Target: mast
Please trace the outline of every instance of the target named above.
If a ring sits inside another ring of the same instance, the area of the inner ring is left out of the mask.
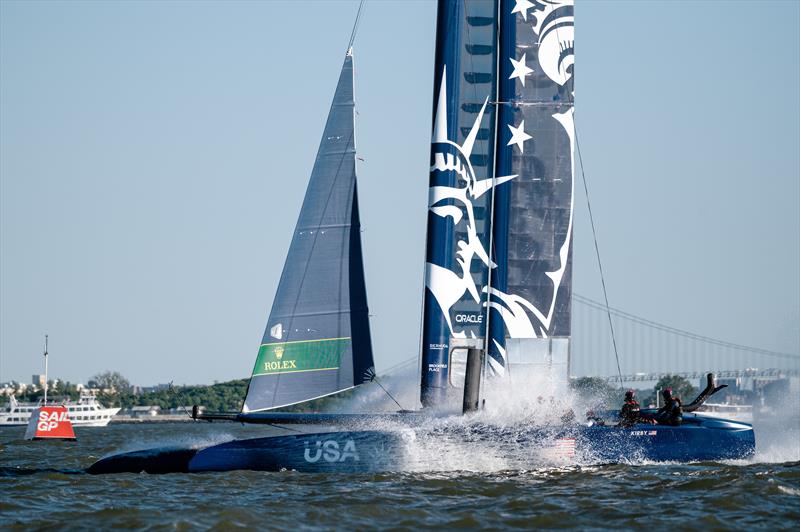
[[[453,232],[449,231],[441,219],[429,213],[426,248],[426,287],[424,291],[424,304],[421,376],[421,402],[424,407],[441,405],[446,401],[449,370],[449,348],[450,330],[441,313],[450,309],[442,309],[433,292],[428,286],[433,280],[432,264],[447,270],[453,269],[455,257],[449,252],[453,245]],[[436,50],[434,79],[433,140],[444,140],[457,137],[457,124],[455,120],[448,121],[447,109],[457,108],[460,37],[459,24],[463,16],[463,5],[460,1],[439,0],[437,12]],[[456,186],[456,176],[451,176],[447,185]],[[430,177],[431,186],[435,186],[433,172]],[[432,142],[431,159],[435,157]]]
[[[44,361],[44,372],[45,376],[44,389],[44,405],[47,406],[47,399],[49,383],[48,378],[48,336],[46,333],[45,338]]]
[[[491,196],[493,187],[494,123],[494,106],[489,103],[495,98],[496,75],[497,0],[440,0],[438,4],[432,137],[429,182],[429,196],[426,247],[426,262],[421,355],[421,401],[424,407],[441,407],[446,404],[453,388],[462,386],[454,371],[454,359],[465,360],[468,348],[482,348],[485,335],[485,289],[488,279]]]

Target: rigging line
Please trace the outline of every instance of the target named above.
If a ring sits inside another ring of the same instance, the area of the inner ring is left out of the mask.
[[[415,356],[407,359],[392,366],[391,366],[382,372],[383,375],[388,375],[402,367],[407,366],[414,362],[418,361],[419,357]]]
[[[580,165],[582,181],[586,197],[587,206],[590,220],[594,245],[596,254],[605,304],[605,308],[607,313],[612,342],[618,374],[620,378],[620,387],[624,388],[622,381],[622,375],[616,338],[611,312],[608,301],[607,289],[600,254],[594,219],[588,189],[579,141],[577,125],[577,120],[573,111],[573,130],[575,141],[575,147]],[[567,90],[567,97],[574,110],[574,96],[571,90]],[[558,30],[558,24],[555,29],[558,40],[561,41]],[[574,85],[568,88],[570,89],[574,88]],[[574,76],[570,78],[574,81]]]
[[[800,355],[780,352],[738,344],[705,336],[659,323],[621,310],[616,308],[610,308],[611,312],[616,316],[654,329],[682,336],[694,340],[716,345],[749,352],[756,353],[766,356],[770,356],[788,358],[798,358]],[[581,295],[574,293],[575,300],[591,308],[605,311],[606,309],[603,304]]]
[[[170,381],[168,389],[168,391],[173,397],[177,397],[181,402],[182,403],[184,402],[180,396],[175,392],[173,384],[174,381]],[[181,407],[187,415],[188,416],[189,416],[192,421],[197,421],[186,408],[186,406],[182,404]]]
[[[614,327],[612,318],[611,309],[609,305],[604,273],[602,265],[595,225],[584,168],[578,137],[577,124],[573,112],[573,120],[575,141],[575,145],[581,169],[581,174],[591,226],[594,245],[600,274],[603,293],[605,304],[605,309],[607,313],[616,363],[620,380],[620,387],[624,388],[622,381],[622,375]],[[572,99],[570,94],[570,100]]]
[[[390,397],[401,410],[406,410],[400,404],[394,397],[391,393],[389,393],[379,380],[378,381],[377,375],[373,375],[372,379],[386,394],[386,395]]]
[[[353,46],[356,35],[360,21],[362,10],[364,6],[366,0],[361,0],[359,5],[354,23],[349,42],[348,46],[348,50]]]

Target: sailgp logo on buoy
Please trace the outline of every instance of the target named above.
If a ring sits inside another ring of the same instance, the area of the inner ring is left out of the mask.
[[[69,417],[67,409],[64,405],[59,406],[45,406],[37,408],[31,413],[25,435],[25,439],[42,439],[46,438],[61,439],[75,439],[75,435]]]
[[[312,443],[308,441],[303,442],[305,446],[304,455],[305,461],[309,463],[315,463],[322,459],[329,463],[344,462],[349,458],[356,462],[359,461],[359,457],[354,440],[348,439],[340,449],[340,443],[334,440],[317,441]]]
[[[59,426],[59,423],[68,421],[68,415],[66,409],[62,411],[47,411],[43,410],[39,412],[39,420],[37,424],[37,430],[47,432],[51,431]]]

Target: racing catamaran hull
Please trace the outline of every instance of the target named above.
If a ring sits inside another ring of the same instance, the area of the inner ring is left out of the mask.
[[[417,436],[427,429],[412,426],[421,419],[417,414],[408,417],[409,425],[398,424],[397,430],[351,430],[236,440],[199,449],[168,447],[123,453],[103,458],[87,469],[90,474],[126,473],[182,473],[245,470],[268,471],[292,470],[302,472],[366,472],[401,471],[415,468]],[[500,451],[522,467],[541,465],[541,456],[552,457],[551,451],[560,447],[564,441],[574,442],[574,452],[558,457],[581,463],[660,462],[712,461],[748,458],[756,452],[753,428],[747,424],[688,413],[681,426],[638,424],[628,428],[598,425],[518,428],[476,424],[445,425],[435,430],[436,436],[469,445],[475,442],[496,442]]]
[[[639,462],[644,461],[673,462],[711,461],[748,458],[755,453],[755,436],[751,425],[719,419],[704,418],[700,424],[686,423],[680,426],[646,425],[635,425],[627,429],[600,426],[582,427],[576,434],[576,449],[580,452],[587,451],[584,457],[599,462]]]
[[[303,472],[369,472],[402,470],[406,460],[406,446],[402,433],[375,431],[342,431],[327,433],[304,434],[236,440],[199,449],[191,449],[168,447],[123,453],[103,458],[87,469],[90,474],[126,473],[184,473],[240,470],[273,471],[291,470]]]

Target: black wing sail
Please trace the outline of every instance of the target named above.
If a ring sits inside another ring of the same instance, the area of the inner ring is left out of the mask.
[[[499,43],[499,84],[496,168],[497,175],[515,175],[514,179],[497,186],[495,196],[493,244],[497,268],[492,272],[489,356],[489,364],[496,374],[503,374],[508,361],[561,368],[560,377],[566,377],[571,333],[571,278],[573,218],[573,168],[574,12],[572,0],[552,0],[523,3],[501,0]]]
[[[249,412],[277,408],[336,393],[362,383],[369,379],[373,363],[361,245],[355,167],[353,63],[352,51],[347,52],[301,210],[259,351],[242,412]]]

